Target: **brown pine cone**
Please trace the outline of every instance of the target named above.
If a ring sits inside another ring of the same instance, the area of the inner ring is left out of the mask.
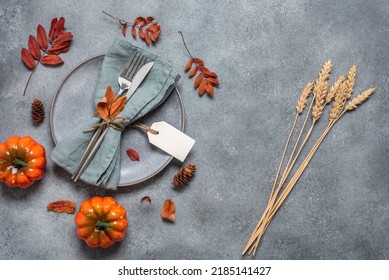
[[[42,123],[44,119],[45,115],[44,106],[41,100],[37,99],[36,99],[32,102],[31,107],[31,114],[32,120],[35,125],[38,125]]]
[[[196,168],[195,164],[189,164],[183,168],[181,168],[177,174],[175,176],[173,180],[173,185],[176,187],[181,187],[188,184],[188,183],[191,179],[191,178],[194,174],[196,170]]]

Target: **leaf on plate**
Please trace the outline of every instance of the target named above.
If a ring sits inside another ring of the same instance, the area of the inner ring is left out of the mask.
[[[26,48],[22,48],[21,55],[22,60],[26,66],[30,69],[34,69],[36,65],[35,61],[30,52]]]
[[[175,222],[176,216],[175,218],[176,208],[174,202],[170,199],[166,199],[162,208],[161,215],[162,218],[171,222]]]
[[[126,152],[129,158],[133,161],[139,161],[140,159],[138,152],[137,153],[134,149],[130,148],[126,150]]]
[[[218,75],[214,72],[210,71],[209,69],[205,67],[205,62],[201,59],[197,57],[193,57],[189,50],[187,46],[183,35],[181,31],[178,32],[181,34],[182,40],[187,51],[191,58],[186,64],[184,68],[185,72],[191,70],[188,75],[190,79],[198,75],[194,81],[194,88],[198,90],[199,94],[202,96],[205,92],[210,96],[214,96],[214,87],[220,86],[218,79]],[[194,67],[192,67],[194,63]]]
[[[144,196],[143,198],[142,196],[141,202],[145,202],[143,201],[150,203],[151,203],[151,199],[150,196]]]
[[[53,211],[55,212],[73,214],[75,211],[76,205],[74,202],[67,200],[62,200],[54,202],[48,204],[47,208],[49,211]]]

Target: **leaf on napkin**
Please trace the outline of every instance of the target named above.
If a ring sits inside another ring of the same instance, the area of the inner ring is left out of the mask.
[[[134,149],[129,148],[126,152],[129,158],[133,161],[139,161],[140,159],[138,152],[137,153]]]
[[[120,97],[115,100],[115,95],[113,91],[111,86],[108,86],[106,90],[105,96],[103,97],[97,105],[97,111],[99,116],[104,119],[113,119],[122,111],[126,104],[126,96],[124,96]]]
[[[150,196],[144,196],[141,200],[141,202],[147,201],[145,202],[151,203],[151,199]]]
[[[161,31],[160,25],[158,22],[154,22],[154,17],[148,16],[150,17],[136,17],[132,24],[128,21],[118,18],[104,11],[103,13],[117,20],[122,28],[122,35],[126,38],[126,33],[128,26],[131,26],[131,34],[136,39],[137,33],[136,29],[138,29],[138,33],[139,37],[149,45],[157,41]]]
[[[165,200],[163,207],[162,206],[161,217],[164,219],[173,222],[175,222],[175,216],[176,210],[174,202],[170,199],[166,199],[168,200]]]
[[[48,36],[44,27],[40,23],[37,27],[37,36],[30,35],[28,41],[28,49],[22,48],[21,54],[22,60],[27,67],[31,70],[34,70],[39,63],[44,65],[57,66],[63,64],[63,60],[57,55],[68,51],[73,37],[72,32],[65,32],[65,20],[62,16],[60,19],[52,18],[50,30]],[[25,87],[23,94],[24,96],[26,91],[33,72],[32,72]],[[41,50],[45,51],[43,56],[41,56]],[[46,52],[49,55],[45,55]]]
[[[55,212],[73,214],[75,211],[76,205],[74,202],[67,200],[62,200],[54,202],[48,204],[47,208],[49,211],[53,211]]]
[[[214,72],[210,71],[209,69],[205,67],[205,63],[201,58],[193,57],[188,48],[184,39],[183,35],[181,31],[178,31],[181,35],[184,45],[191,58],[186,64],[184,68],[185,72],[190,71],[188,75],[190,79],[191,78],[197,76],[194,81],[194,88],[199,90],[198,91],[201,96],[206,92],[210,96],[214,96],[214,87],[219,87],[220,85],[218,79],[218,75]]]

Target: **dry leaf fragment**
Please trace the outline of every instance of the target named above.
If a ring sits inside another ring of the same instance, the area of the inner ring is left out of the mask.
[[[193,62],[193,59],[190,59],[187,64],[186,64],[184,69],[185,71],[189,71],[192,66]]]
[[[149,203],[151,203],[151,199],[150,196],[144,196],[141,200],[141,202],[145,201]]]
[[[162,208],[161,215],[162,218],[169,221],[174,222],[175,222],[176,216],[175,218],[176,208],[174,202],[170,199],[166,199]]]
[[[109,117],[112,119],[116,117],[122,111],[126,104],[126,96],[122,96],[113,102],[113,103],[110,108],[110,113]]]
[[[194,84],[194,88],[197,89],[201,83],[203,79],[203,75],[204,74],[200,73],[195,80]]]
[[[57,18],[53,18],[51,22],[51,25],[49,33],[48,38],[50,41],[51,42],[53,41],[54,37],[54,32],[55,26],[57,22]]]
[[[189,78],[191,78],[196,75],[197,71],[198,71],[198,67],[197,66],[195,67],[191,70],[189,74]]]
[[[129,148],[126,152],[129,158],[133,161],[139,161],[140,159],[138,152],[137,153],[134,149]]]
[[[126,33],[128,25],[127,22],[120,21],[120,23],[122,26],[122,34],[125,38],[126,37]]]
[[[55,212],[73,214],[75,211],[76,205],[74,202],[67,200],[62,200],[54,202],[48,204],[47,208],[49,211],[53,211]]]

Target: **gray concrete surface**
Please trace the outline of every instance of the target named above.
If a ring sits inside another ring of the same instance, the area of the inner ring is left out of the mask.
[[[354,113],[344,116],[326,139],[288,199],[269,227],[256,258],[261,259],[389,259],[389,164],[388,91],[389,1],[303,1],[149,1],[1,1],[0,12],[0,136],[2,143],[10,135],[30,135],[45,145],[49,156],[53,147],[48,119],[38,128],[30,123],[29,111],[32,99],[40,97],[49,111],[54,91],[64,75],[84,58],[105,51],[121,32],[116,22],[102,14],[103,10],[127,19],[152,15],[161,23],[162,31],[158,45],[149,49],[170,59],[182,77],[179,85],[186,107],[187,133],[198,140],[187,161],[196,163],[198,170],[191,185],[179,192],[171,188],[171,181],[180,164],[174,162],[156,177],[144,183],[114,193],[79,183],[74,185],[66,174],[49,160],[44,179],[29,189],[11,189],[0,183],[0,259],[238,259],[247,239],[265,206],[285,139],[293,118],[294,108],[299,92],[307,82],[313,80],[325,59],[332,59],[334,77],[343,74],[353,63],[358,66],[357,92],[371,86],[378,86],[377,93]],[[128,209],[129,227],[124,241],[108,249],[90,249],[75,235],[74,215],[58,214],[45,211],[48,202],[68,198],[78,204],[95,195],[112,195]],[[28,36],[40,22],[48,28],[51,18],[66,17],[66,28],[74,33],[74,39],[70,51],[62,56],[66,63],[62,67],[51,69],[39,66],[24,98],[22,92],[29,73],[20,60],[20,50],[27,45]],[[193,54],[205,59],[207,66],[218,73],[222,85],[213,99],[198,96],[182,69],[188,57],[177,30],[182,31]],[[177,203],[177,220],[175,224],[164,223],[159,216],[164,199],[170,197]],[[153,198],[152,205],[144,205],[138,202],[145,194]],[[328,121],[321,119],[314,133],[316,138]],[[142,41],[127,38],[138,46],[146,47]]]

